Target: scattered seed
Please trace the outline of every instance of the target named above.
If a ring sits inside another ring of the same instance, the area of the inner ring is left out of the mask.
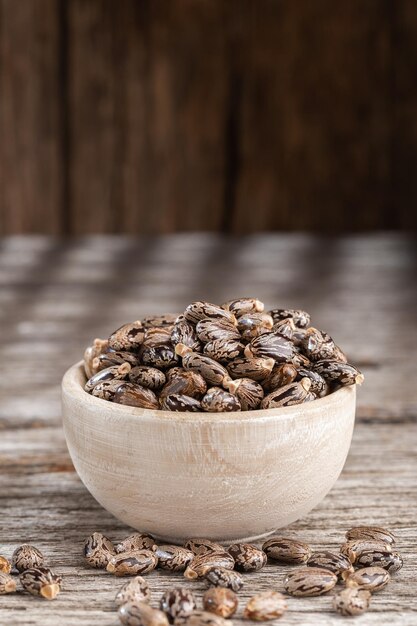
[[[232,622],[212,613],[205,611],[200,610],[196,610],[191,613],[187,615],[183,616],[178,616],[174,621],[174,626],[232,626]]]
[[[145,602],[128,602],[121,605],[118,610],[118,617],[123,626],[170,626],[166,614],[159,610],[152,608]]]
[[[370,550],[361,552],[357,557],[355,562],[356,566],[360,566],[362,568],[377,566],[381,567],[392,573],[399,571],[403,565],[403,559],[399,552],[393,552],[385,550],[381,551]]]
[[[342,615],[347,616],[355,616],[364,613],[369,607],[371,597],[371,593],[366,590],[353,587],[349,587],[344,589],[335,595],[333,599],[333,608]]]
[[[36,596],[40,596],[46,599],[51,600],[55,598],[59,593],[61,588],[62,577],[55,574],[48,568],[39,566],[35,568],[29,568],[22,572],[20,576],[20,580],[23,588],[31,594]]]
[[[320,568],[307,567],[300,568],[288,574],[284,580],[284,588],[287,593],[294,596],[303,596],[307,597],[318,596],[326,593],[332,589],[337,583],[337,576],[332,571]]]
[[[390,580],[390,573],[381,567],[375,566],[373,567],[368,567],[361,569],[359,569],[353,573],[347,574],[348,573],[342,575],[345,581],[346,587],[357,587],[374,592],[378,591],[387,585]]]
[[[0,571],[0,595],[16,592],[16,582],[14,578],[4,571]]]
[[[279,562],[291,564],[302,564],[307,562],[312,553],[310,546],[306,543],[292,539],[278,536],[275,536],[266,541],[262,546],[262,550],[266,553],[267,557]]]
[[[241,406],[237,397],[231,393],[230,393],[219,387],[211,387],[204,396],[201,401],[201,408],[207,412],[222,412],[241,411]]]
[[[166,591],[162,596],[160,602],[160,609],[167,615],[170,622],[173,622],[178,617],[183,617],[193,612],[197,606],[196,600],[192,592],[184,587],[179,587]]]
[[[130,580],[123,585],[116,595],[115,600],[116,604],[119,606],[128,602],[136,603],[139,602],[149,602],[151,597],[151,593],[147,582],[141,576],[137,576],[131,580]]]
[[[144,549],[148,550],[152,550],[155,544],[155,540],[153,536],[149,534],[145,533],[133,533],[120,542],[115,546],[115,552],[118,554],[133,550],[140,550]]]
[[[40,550],[33,546],[28,544],[23,544],[14,551],[11,561],[12,565],[17,571],[22,572],[27,569],[33,568],[37,568],[43,566],[45,561],[43,555]]]
[[[228,550],[228,551],[232,556],[235,562],[235,570],[246,572],[253,571],[257,571],[263,568],[267,561],[266,553],[255,546],[245,543],[237,543],[231,545]]]
[[[157,566],[158,560],[154,552],[150,550],[143,549],[141,550],[133,550],[115,555],[110,558],[106,570],[118,576],[144,574],[153,570]]]
[[[194,553],[186,548],[174,545],[156,545],[152,548],[158,559],[158,566],[163,569],[178,572],[184,571],[194,558]]]
[[[203,596],[203,606],[204,610],[217,615],[223,618],[231,617],[236,612],[238,605],[238,600],[236,595],[230,588],[216,587],[212,587],[205,592]]]
[[[192,551],[195,555],[206,554],[212,552],[219,552],[223,551],[223,547],[219,544],[212,541],[208,539],[202,538],[191,538],[185,542],[184,547]]]
[[[237,592],[242,588],[243,584],[243,578],[238,572],[221,567],[213,567],[206,572],[204,576],[209,584],[218,587],[225,587],[231,589],[235,592]]]
[[[6,557],[2,556],[0,556],[0,573],[9,574],[12,568],[12,564],[11,563]]]
[[[353,540],[359,539],[364,540],[368,540],[381,541],[388,544],[395,544],[395,537],[392,532],[384,528],[375,526],[359,526],[349,529],[346,533],[346,537],[348,541]]]
[[[354,570],[350,560],[344,555],[340,553],[339,554],[328,551],[314,552],[306,562],[307,566],[329,570],[338,575],[340,575],[344,572],[353,572]]]
[[[84,557],[91,566],[96,568],[103,569],[107,567],[110,559],[115,553],[115,548],[112,542],[105,536],[99,532],[95,532],[91,536],[87,538],[84,544]]]
[[[276,591],[266,591],[250,598],[244,610],[244,618],[256,621],[266,621],[282,617],[288,607],[284,595]]]
[[[184,573],[184,577],[191,579],[203,577],[208,570],[214,567],[221,567],[232,570],[234,567],[234,561],[233,557],[222,549],[219,551],[213,551],[197,555],[194,558],[190,564],[186,569]]]
[[[364,552],[373,551],[379,551],[383,552],[386,551],[390,552],[391,548],[390,544],[386,544],[382,541],[374,540],[359,539],[355,540],[352,540],[345,543],[340,547],[340,552],[346,556],[350,560],[353,565],[359,556]]]

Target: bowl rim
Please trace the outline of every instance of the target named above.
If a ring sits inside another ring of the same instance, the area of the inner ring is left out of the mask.
[[[352,396],[354,403],[356,395],[356,385],[343,387],[328,395],[310,402],[291,406],[249,411],[217,412],[178,412],[155,409],[147,409],[114,403],[93,396],[84,390],[83,382],[86,378],[82,360],[74,364],[67,370],[62,379],[62,394],[69,396],[74,400],[98,411],[105,409],[110,410],[112,416],[135,422],[140,418],[147,420],[165,420],[170,422],[191,423],[233,422],[281,420],[310,416],[312,420],[316,414],[324,411],[335,410],[339,407],[348,403]]]

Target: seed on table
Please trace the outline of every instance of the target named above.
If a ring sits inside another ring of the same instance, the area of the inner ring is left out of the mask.
[[[205,318],[221,319],[225,319],[229,321],[233,324],[236,324],[236,319],[233,313],[214,304],[206,302],[198,301],[190,304],[185,308],[184,315],[185,319],[194,324],[196,324],[201,320]]]
[[[267,559],[266,553],[255,546],[245,543],[237,543],[231,545],[228,549],[228,551],[232,556],[235,562],[235,570],[246,572],[253,571],[257,571],[261,569],[266,565]]]
[[[311,382],[308,378],[304,378],[299,382],[295,382],[277,389],[266,396],[264,398],[261,403],[261,408],[264,409],[296,405],[308,401],[312,399],[310,392]]]
[[[178,355],[177,355],[173,346],[171,345],[159,345],[153,346],[145,347],[141,354],[143,364],[149,366],[164,369],[177,365],[179,361]]]
[[[238,329],[235,324],[232,323],[225,320],[217,320],[206,318],[198,322],[196,326],[196,330],[199,340],[203,342],[210,342],[219,339],[240,340],[240,334]]]
[[[264,303],[259,300],[255,298],[240,298],[232,300],[226,302],[221,305],[222,308],[231,311],[236,317],[240,317],[245,314],[254,312],[255,313],[259,312],[263,312],[264,308]]]
[[[115,394],[122,386],[127,384],[126,381],[116,379],[100,382],[92,389],[91,394],[95,397],[110,401],[113,401]]]
[[[241,411],[241,406],[237,397],[231,393],[230,393],[219,387],[211,387],[204,396],[201,401],[201,406],[204,411],[211,412],[222,412]]]
[[[209,385],[222,385],[230,380],[229,374],[225,367],[216,361],[204,355],[194,352],[187,351],[185,354],[183,351],[183,344],[177,344],[176,349],[182,357],[182,364],[184,368],[198,372],[205,380]]]
[[[112,556],[109,561],[106,570],[118,576],[144,574],[153,570],[157,566],[158,560],[153,551],[144,549],[142,550],[133,550]]]
[[[267,392],[271,392],[279,388],[290,384],[296,380],[298,373],[297,368],[291,363],[284,363],[282,364],[275,364],[271,372],[262,382],[263,387]]]
[[[381,551],[370,550],[361,552],[356,559],[355,564],[363,568],[377,566],[384,568],[390,573],[394,573],[400,570],[403,565],[403,559],[399,552],[393,552],[385,550]]]
[[[0,571],[0,595],[16,592],[16,582],[14,578],[4,571]]]
[[[30,568],[36,568],[44,565],[45,560],[43,555],[40,550],[33,546],[28,544],[23,544],[15,550],[12,556],[11,562],[13,567],[20,572]]]
[[[138,601],[140,602],[127,602],[121,605],[118,610],[118,616],[120,621],[123,626],[169,626],[168,618],[162,611],[152,608],[145,602]]]
[[[163,410],[178,412],[201,412],[202,410],[201,402],[195,398],[182,394],[168,394],[160,397],[160,408]]]
[[[106,568],[110,559],[115,553],[115,548],[112,542],[106,536],[99,532],[95,532],[85,540],[84,547],[84,556],[88,563],[93,567],[101,569]]]
[[[332,589],[336,584],[338,580],[336,574],[326,569],[309,567],[300,568],[288,574],[284,580],[284,587],[286,592],[291,595],[299,597],[309,597],[318,596],[326,593]]]
[[[275,364],[274,358],[254,358],[240,357],[228,363],[227,369],[232,377],[237,378],[247,377],[259,382],[266,378],[271,372]]]
[[[310,323],[310,315],[306,311],[293,309],[275,309],[268,311],[275,323],[285,319],[291,318],[296,326],[300,328],[306,328]]]
[[[172,545],[156,545],[152,547],[158,559],[158,566],[161,568],[166,570],[179,572],[184,571],[191,562],[195,556],[192,551],[180,546]]]
[[[137,576],[125,583],[117,593],[115,599],[115,603],[119,606],[128,602],[138,603],[139,602],[149,602],[151,597],[151,593],[147,582],[141,576]]]
[[[328,384],[324,378],[318,372],[304,367],[300,367],[297,371],[296,377],[295,381],[299,381],[303,378],[308,378],[311,382],[310,392],[314,393],[318,396],[326,395],[329,388]]]
[[[28,568],[20,574],[20,580],[24,589],[33,595],[42,597],[49,600],[53,599],[59,594],[61,587],[62,577],[55,574],[48,568],[44,567],[37,567],[35,568]]]
[[[230,339],[218,339],[209,342],[204,345],[203,351],[206,356],[224,363],[231,361],[239,357],[243,353],[245,345],[238,340]]]
[[[141,550],[143,549],[152,550],[155,543],[155,539],[152,535],[145,533],[133,533],[115,545],[115,552],[118,554],[126,552],[133,550]]]
[[[379,540],[374,540],[358,539],[356,540],[351,540],[341,545],[340,552],[346,556],[350,560],[353,565],[359,556],[366,551],[392,551],[390,544],[387,544]]]
[[[135,384],[126,382],[118,388],[115,393],[112,402],[124,405],[148,409],[159,409],[159,402],[157,397],[154,392],[150,389],[137,384]]]
[[[301,344],[304,355],[312,361],[317,361],[329,359],[332,359],[344,362],[348,361],[342,350],[336,345],[332,338],[328,334],[313,327],[310,327],[306,332],[306,334]]]
[[[348,574],[347,573],[342,575],[343,578],[347,587],[358,587],[374,592],[378,591],[387,585],[391,578],[389,573],[382,567],[375,566],[356,570],[354,573]]]
[[[96,370],[99,371],[115,365],[120,365],[126,362],[133,368],[138,365],[138,355],[130,352],[114,351],[110,352],[106,352],[100,355],[93,360],[93,365]]]
[[[110,336],[108,342],[111,349],[118,351],[134,351],[138,349],[142,343],[144,338],[144,329],[141,322],[139,320],[134,322],[125,324],[113,332]]]
[[[214,567],[221,567],[232,570],[234,567],[234,559],[230,554],[222,550],[220,551],[215,551],[197,555],[186,569],[184,573],[184,577],[191,579],[203,577],[208,570]]]
[[[171,345],[171,335],[172,329],[169,327],[151,327],[146,330],[144,339],[138,353],[140,357],[141,356],[145,348],[154,347],[162,345]]]
[[[207,384],[203,377],[197,371],[183,369],[182,370],[170,375],[168,381],[161,391],[160,394],[161,397],[172,394],[177,394],[189,396],[200,400],[207,391]]]
[[[213,567],[206,572],[204,576],[208,583],[216,587],[225,587],[231,589],[235,592],[237,592],[242,588],[243,584],[243,578],[238,572],[221,567]]]
[[[343,616],[354,616],[362,614],[368,609],[370,604],[371,594],[369,591],[363,589],[352,587],[344,589],[335,595],[333,599],[333,608]]]
[[[127,377],[131,369],[131,367],[128,363],[124,363],[118,366],[112,366],[102,370],[93,375],[86,383],[84,388],[87,392],[91,392],[96,385],[102,382],[112,380],[125,380]]]
[[[244,617],[253,621],[266,621],[282,617],[288,607],[284,595],[276,591],[266,591],[250,598],[244,610]]]
[[[350,560],[344,555],[340,553],[333,553],[329,551],[314,552],[306,562],[307,566],[325,569],[333,572],[338,575],[342,574],[344,572],[353,572],[354,570]]]
[[[330,383],[345,386],[354,385],[356,384],[361,385],[365,379],[363,375],[355,366],[340,361],[327,359],[318,361],[314,364],[314,370]]]
[[[206,554],[212,552],[220,552],[224,550],[221,545],[212,541],[208,539],[202,538],[190,538],[184,543],[184,547],[192,551],[195,555]]]
[[[232,621],[223,618],[208,611],[196,610],[191,613],[187,615],[179,616],[174,620],[174,626],[232,626]]]
[[[1,556],[0,557],[0,573],[9,574],[11,570],[12,566],[11,562],[5,557]]]
[[[247,358],[256,357],[272,358],[277,362],[291,362],[296,352],[296,350],[292,342],[283,337],[272,332],[268,332],[260,335],[252,340],[246,347],[244,353]]]
[[[170,327],[174,325],[178,317],[178,314],[172,314],[168,313],[168,314],[149,316],[143,318],[142,322],[142,326],[146,329],[156,327]]]
[[[189,615],[191,613],[196,609],[197,605],[195,597],[193,593],[184,587],[178,587],[167,591],[162,596],[160,602],[160,609],[167,615],[170,622],[173,622],[177,617]]]
[[[99,338],[96,338],[93,343],[93,344],[87,347],[84,353],[84,367],[85,373],[88,379],[98,372],[93,366],[94,359],[107,350],[108,346],[108,340],[104,340]]]
[[[204,610],[215,614],[221,617],[226,618],[231,617],[236,612],[238,605],[238,600],[236,595],[230,588],[212,587],[205,592],[203,596],[203,606]]]
[[[158,390],[164,386],[166,382],[166,376],[161,370],[149,366],[137,365],[129,372],[128,378],[131,383],[138,384],[154,391]]]
[[[258,408],[264,396],[264,392],[263,388],[260,384],[249,378],[242,378],[238,379],[232,380],[230,382],[225,384],[230,393],[235,394],[243,411],[254,410]]]
[[[392,532],[384,528],[376,526],[360,526],[349,529],[346,533],[346,537],[348,541],[352,540],[361,539],[370,540],[381,541],[388,544],[395,544],[395,537]]]
[[[303,564],[308,560],[312,553],[310,546],[306,543],[300,541],[279,536],[274,536],[266,541],[262,546],[262,550],[266,553],[267,557],[280,562],[290,564]]]
[[[181,343],[192,349],[190,350],[197,352],[201,352],[202,346],[200,341],[197,335],[194,325],[189,322],[184,318],[176,322],[171,332],[171,341],[174,346]]]

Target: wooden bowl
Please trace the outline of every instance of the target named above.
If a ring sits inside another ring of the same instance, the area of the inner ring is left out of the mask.
[[[347,457],[353,431],[355,412],[355,387],[345,387],[326,397],[304,404],[289,407],[248,412],[216,413],[187,413],[147,410],[112,403],[92,396],[84,391],[85,377],[82,364],[78,363],[69,369],[63,378],[62,389],[64,430],[70,454],[77,472],[87,488],[101,505],[126,524],[169,542],[181,542],[190,537],[207,537],[218,541],[251,540],[259,539],[300,518],[321,501],[337,480]]]

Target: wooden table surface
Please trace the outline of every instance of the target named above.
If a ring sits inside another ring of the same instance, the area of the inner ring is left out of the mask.
[[[82,539],[97,529],[118,540],[130,532],[93,500],[75,473],[65,445],[60,416],[60,380],[66,368],[79,358],[86,344],[96,336],[105,336],[120,324],[154,312],[181,311],[188,302],[202,298],[217,302],[241,295],[256,295],[267,304],[307,308],[315,325],[330,332],[366,374],[366,382],[359,391],[356,427],[350,454],[340,479],[325,500],[303,519],[286,529],[284,534],[308,540],[315,548],[336,548],[343,540],[345,529],[356,524],[378,523],[395,531],[406,563],[387,588],[372,598],[372,610],[355,621],[360,625],[417,625],[416,573],[417,521],[417,333],[417,241],[397,235],[352,236],[339,239],[314,238],[301,235],[264,235],[230,240],[216,236],[189,234],[141,240],[113,237],[84,238],[66,242],[39,237],[2,239],[0,250],[0,346],[2,369],[0,386],[0,553],[10,557],[17,544],[30,541],[42,549],[53,567],[65,576],[62,594],[51,603],[20,593],[0,597],[0,625],[108,626],[118,624],[112,597],[123,582],[106,573],[86,568],[82,556]],[[326,625],[338,624],[344,620],[332,612],[330,595],[313,599],[289,599],[289,608],[281,624]],[[259,573],[246,576],[238,618],[246,598],[262,589],[282,589],[283,576],[289,568],[269,565]],[[156,571],[148,576],[155,604],[163,590],[183,580]],[[186,583],[201,597],[204,583]]]

